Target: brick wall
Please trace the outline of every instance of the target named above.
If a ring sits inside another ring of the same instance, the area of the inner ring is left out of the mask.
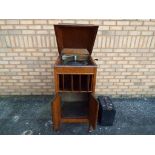
[[[62,23],[69,23],[96,24],[100,26],[96,40],[92,56],[98,59],[97,63],[98,65],[96,92],[98,94],[109,94],[114,96],[125,95],[130,95],[137,96],[142,95],[151,96],[155,96],[155,20],[0,20],[0,95],[38,94],[52,94],[54,90],[53,73],[53,65],[58,55],[53,26],[53,24]]]

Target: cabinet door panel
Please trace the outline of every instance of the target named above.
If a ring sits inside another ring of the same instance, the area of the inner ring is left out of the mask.
[[[59,130],[61,122],[61,96],[60,98],[59,94],[56,94],[52,103],[51,104],[52,118],[53,123],[54,127],[54,130]]]
[[[90,93],[89,107],[89,123],[92,128],[95,129],[96,127],[98,115],[99,104],[98,103],[94,96],[91,94]]]

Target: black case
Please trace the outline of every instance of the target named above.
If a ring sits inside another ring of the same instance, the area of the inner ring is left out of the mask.
[[[98,119],[99,125],[106,126],[112,126],[115,118],[116,111],[114,106],[110,98],[111,97],[105,96],[98,96],[99,104],[99,110]]]

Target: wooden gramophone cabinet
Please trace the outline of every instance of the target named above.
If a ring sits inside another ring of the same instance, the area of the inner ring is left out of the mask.
[[[94,95],[95,91],[96,77],[97,66],[91,56],[98,28],[98,26],[92,25],[87,25],[57,24],[59,25],[54,25],[54,27],[57,43],[59,55],[54,66],[55,93],[55,97],[51,104],[52,115],[53,125],[54,130],[59,130],[61,123],[86,123],[89,125],[89,129],[95,129],[96,127],[98,112],[98,103]],[[70,60],[72,56],[74,59]],[[67,61],[67,63],[64,62]]]

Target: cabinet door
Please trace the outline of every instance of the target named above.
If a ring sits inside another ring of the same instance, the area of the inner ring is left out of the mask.
[[[60,98],[59,94],[56,94],[52,103],[51,104],[52,118],[54,130],[59,130],[61,121],[61,96]]]
[[[96,99],[93,94],[90,94],[89,105],[89,122],[90,128],[91,126],[94,130],[96,127],[97,122],[98,114],[99,105]]]

